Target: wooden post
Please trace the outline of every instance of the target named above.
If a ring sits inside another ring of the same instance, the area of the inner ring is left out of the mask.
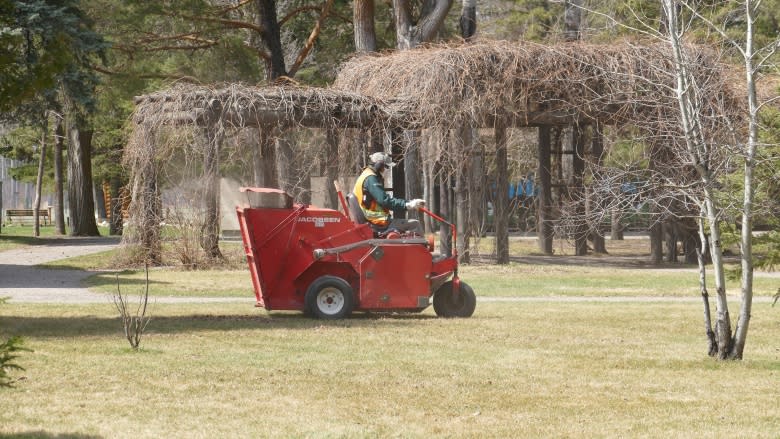
[[[134,166],[131,199],[131,216],[130,221],[136,226],[129,229],[129,233],[123,233],[123,242],[138,245],[145,254],[145,263],[154,266],[161,264],[160,220],[161,222],[159,195],[157,184],[157,171],[154,158],[156,149],[156,135],[149,127],[140,124],[137,129],[140,130],[142,141],[146,148],[145,153]]]
[[[598,122],[592,126],[591,153],[594,163],[598,168],[601,164],[603,153],[603,142],[602,127]],[[605,254],[607,253],[604,237],[600,229],[599,224],[591,229],[590,233],[593,244],[594,253]],[[603,209],[603,203],[600,207]]]
[[[622,213],[621,209],[617,208],[613,208],[611,214],[611,241],[624,240],[624,228],[622,224]]]
[[[447,162],[451,156],[451,145],[449,133],[446,131],[442,133],[438,133],[441,137],[442,144],[441,149],[441,153],[438,158],[437,167],[439,179],[439,215],[452,222],[453,220],[452,215],[453,211],[451,201],[453,197],[451,186],[451,164]],[[439,223],[440,253],[448,257],[452,256],[452,239],[450,227],[443,223]]]
[[[539,247],[542,252],[548,255],[553,254],[553,239],[551,206],[552,202],[551,181],[551,127],[548,125],[542,125],[538,127],[538,154],[539,160],[537,172],[539,192],[538,197],[537,222],[537,226]]]
[[[220,220],[220,193],[219,152],[223,136],[223,132],[213,123],[207,126],[204,133],[207,141],[204,154],[204,165],[203,178],[205,182],[204,198],[205,208],[205,216],[202,228],[201,241],[202,248],[210,258],[221,258],[222,256],[219,246]]]
[[[337,180],[339,176],[339,165],[340,161],[338,152],[339,142],[339,131],[332,127],[326,128],[326,154],[325,161],[326,187],[328,191],[328,204],[331,209],[339,210],[339,202],[335,187],[332,182]],[[351,187],[346,191],[351,192]]]
[[[413,199],[424,198],[424,190],[421,154],[421,138],[419,130],[403,130],[403,143],[405,148],[403,157],[404,179],[404,194],[401,198]],[[422,214],[415,211],[413,212],[408,212],[407,216],[423,222]]]
[[[406,192],[407,162],[404,158],[404,140],[405,138],[403,130],[395,128],[389,131],[390,141],[391,157],[396,164],[403,159],[402,165],[397,165],[391,168],[392,180],[392,196],[398,198],[406,198]],[[406,218],[406,210],[400,209],[393,212],[394,218]]]
[[[587,255],[588,249],[587,241],[588,235],[588,229],[585,217],[584,184],[584,172],[585,134],[584,127],[576,123],[572,128],[573,174],[572,179],[573,185],[572,198],[575,203],[575,220],[577,225],[575,228],[575,255],[580,256]]]
[[[259,136],[258,141],[259,141],[260,155],[257,159],[257,172],[255,177],[257,185],[261,187],[280,188],[278,172],[276,166],[276,151],[274,135],[274,128],[261,127],[258,131]]]
[[[276,156],[276,174],[278,177],[278,187],[289,194],[298,201],[301,201],[299,197],[298,176],[293,170],[295,166],[291,135],[289,131],[281,130],[274,140],[274,148]]]
[[[494,199],[494,221],[497,264],[509,264],[509,246],[508,231],[509,227],[508,214],[509,210],[508,187],[507,150],[506,124],[504,118],[497,118],[494,130],[495,136],[496,196]]]
[[[456,159],[453,165],[455,172],[455,197],[454,202],[456,219],[457,243],[457,250],[459,262],[464,263],[470,263],[470,241],[472,233],[469,222],[469,208],[471,200],[468,199],[469,191],[469,181],[468,174],[469,164],[466,158],[470,155],[473,148],[473,133],[471,121],[466,121],[460,124],[456,133],[455,142],[453,146],[453,154]]]

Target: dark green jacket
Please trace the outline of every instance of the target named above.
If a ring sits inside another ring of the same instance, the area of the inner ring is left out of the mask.
[[[398,210],[404,210],[406,207],[406,200],[404,199],[390,197],[384,189],[383,183],[382,179],[375,175],[370,175],[364,180],[363,189],[375,199],[379,205],[391,211]]]

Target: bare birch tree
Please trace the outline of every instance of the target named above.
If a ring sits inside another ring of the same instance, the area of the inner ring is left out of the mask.
[[[710,344],[719,359],[742,359],[750,321],[753,295],[753,268],[752,234],[754,210],[753,203],[755,195],[754,184],[757,152],[762,146],[759,141],[759,111],[766,102],[758,102],[757,86],[760,73],[773,59],[780,44],[780,38],[761,48],[754,47],[754,28],[761,6],[761,1],[745,0],[731,12],[740,16],[741,29],[738,38],[731,37],[724,25],[715,23],[698,10],[697,4],[685,1],[663,0],[663,11],[668,29],[668,40],[674,56],[678,98],[687,151],[695,161],[697,173],[703,184],[703,212],[709,226],[711,254],[717,295],[715,330],[711,332],[708,321],[709,309],[705,300],[705,328],[710,336]],[[740,313],[732,333],[726,293],[720,234],[721,212],[710,168],[704,159],[711,143],[701,127],[701,109],[697,107],[696,85],[686,67],[691,61],[686,55],[683,37],[686,29],[680,24],[680,16],[677,12],[681,6],[683,13],[704,24],[712,32],[720,36],[723,44],[740,55],[744,64],[744,81],[745,99],[744,118],[746,129],[735,127],[735,150],[743,160],[744,186],[741,205],[741,231],[740,248],[741,270],[741,290]],[[701,289],[706,294],[705,284]],[[701,283],[706,282],[702,275]]]
[[[698,251],[700,289],[704,307],[704,320],[710,355],[723,359],[742,359],[749,326],[753,295],[753,264],[752,235],[757,164],[766,145],[759,140],[761,109],[777,97],[759,100],[758,85],[764,71],[776,67],[780,37],[757,48],[755,31],[757,21],[769,6],[760,0],[746,0],[703,6],[701,2],[681,0],[662,0],[659,17],[653,21],[636,12],[633,17],[641,23],[630,31],[663,41],[667,45],[672,63],[670,74],[678,108],[679,127],[669,126],[645,140],[656,166],[646,170],[643,177],[648,183],[637,192],[651,195],[653,208],[661,215],[679,216],[681,211],[696,216],[699,222],[700,247]],[[734,101],[721,103],[720,113],[713,112],[712,99],[717,100],[718,89],[707,83],[708,77],[693,73],[700,67],[697,51],[691,50],[689,34],[695,29],[706,29],[707,38],[716,41],[723,63],[728,54],[736,54],[744,67],[742,87],[736,87],[743,94]],[[728,190],[723,184],[724,176],[736,170],[735,162],[741,164],[743,175],[741,199],[733,204],[739,205],[741,278],[740,312],[733,331],[727,298],[721,228],[731,207]],[[716,295],[715,300],[714,329],[710,310],[704,254],[711,259]],[[612,177],[604,176],[599,184],[603,186],[615,185],[607,181],[616,175],[612,169]],[[612,193],[624,199],[628,195],[617,191]],[[587,10],[604,18],[606,14]]]
[[[716,292],[716,318],[714,335],[709,329],[711,323],[705,320],[705,328],[709,337],[714,336],[719,358],[725,358],[729,354],[731,342],[731,323],[726,292],[724,264],[721,245],[722,241],[720,229],[721,223],[721,214],[715,187],[716,177],[710,162],[710,149],[713,145],[702,125],[702,109],[700,105],[699,87],[689,70],[692,61],[687,53],[683,39],[685,28],[679,24],[680,17],[677,12],[677,2],[673,0],[664,0],[662,5],[668,34],[668,40],[674,61],[676,84],[676,94],[679,105],[681,130],[684,136],[684,148],[700,180],[703,197],[701,201],[702,216],[709,225],[710,248]],[[702,275],[701,280],[702,295],[707,315],[709,307],[705,279]],[[703,264],[703,258],[699,258],[701,268]]]
[[[746,0],[719,5],[728,8],[727,18],[717,22],[701,9],[700,3],[691,1],[662,0],[659,26],[646,25],[641,32],[652,37],[662,39],[668,46],[673,64],[674,89],[679,111],[679,128],[669,127],[669,137],[660,136],[654,142],[666,143],[666,157],[653,156],[656,161],[661,160],[666,168],[675,169],[677,176],[663,175],[657,168],[650,171],[656,174],[656,196],[672,200],[665,208],[671,213],[671,203],[678,203],[698,210],[699,231],[701,247],[698,251],[700,288],[704,307],[704,320],[710,355],[723,359],[742,359],[745,348],[753,299],[753,256],[752,245],[756,168],[761,149],[767,147],[759,139],[761,109],[777,97],[760,100],[757,86],[763,72],[774,65],[780,42],[778,37],[762,47],[755,46],[755,26],[762,9],[762,0]],[[687,35],[695,28],[705,28],[710,36],[717,37],[723,55],[735,52],[742,61],[744,84],[739,88],[743,93],[738,102],[724,103],[722,114],[715,114],[703,104],[715,90],[693,71],[698,67],[698,60],[688,41]],[[740,312],[733,330],[726,290],[721,228],[731,207],[722,181],[725,173],[735,171],[734,162],[741,162],[743,174],[743,191],[739,203],[741,279]],[[711,258],[713,279],[716,292],[715,301],[714,328],[710,309],[704,253]],[[658,196],[659,189],[667,193]],[[655,206],[662,205],[655,199]]]

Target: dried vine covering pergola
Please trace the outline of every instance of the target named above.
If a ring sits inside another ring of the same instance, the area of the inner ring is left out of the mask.
[[[132,197],[131,216],[136,232],[127,234],[124,240],[143,245],[152,259],[159,258],[159,191],[156,185],[159,162],[173,155],[173,151],[201,149],[203,177],[209,190],[204,197],[209,203],[207,215],[217,216],[218,150],[225,136],[248,127],[268,131],[298,127],[317,127],[332,133],[349,128],[397,133],[404,129],[461,130],[465,127],[490,127],[496,130],[496,164],[506,168],[506,127],[539,127],[539,165],[537,175],[541,182],[540,243],[544,251],[551,251],[550,206],[550,152],[549,131],[551,126],[574,126],[573,156],[582,160],[582,133],[585,126],[629,125],[656,139],[675,139],[678,128],[673,65],[665,46],[646,46],[627,43],[601,45],[570,43],[550,46],[527,42],[482,41],[471,44],[435,46],[387,54],[359,56],[344,64],[334,85],[329,89],[289,87],[255,87],[240,85],[213,87],[182,85],[137,98],[133,119],[135,126],[124,158],[132,173]],[[708,129],[724,130],[723,119],[735,115],[737,107],[727,75],[713,52],[693,47],[698,62],[688,68],[700,79],[702,106],[710,115]],[[204,247],[217,251],[218,221],[210,217]],[[507,224],[495,223],[499,241],[506,238]],[[500,221],[507,206],[496,203],[496,220]],[[498,172],[497,187],[506,187],[506,173]],[[402,142],[392,142],[395,155],[404,153]],[[337,150],[328,146],[327,155],[337,157]],[[457,172],[454,160],[448,164]],[[465,143],[460,148],[468,153]]]
[[[404,98],[409,105],[409,112],[416,126],[446,130],[462,130],[462,126],[496,128],[496,166],[506,166],[506,127],[539,127],[539,164],[537,172],[541,190],[538,227],[541,249],[549,254],[552,250],[550,168],[550,127],[573,126],[572,145],[575,179],[582,183],[584,141],[583,134],[587,126],[600,136],[602,126],[630,126],[650,142],[661,144],[679,139],[679,106],[676,96],[675,67],[667,45],[639,45],[628,42],[604,44],[566,43],[551,46],[528,42],[480,41],[473,44],[437,46],[376,56],[363,56],[352,59],[343,66],[333,87],[385,100]],[[714,52],[701,47],[689,46],[695,62],[687,67],[697,80],[703,113],[707,115],[705,128],[727,135],[730,121],[740,120],[741,103],[737,100],[725,65],[720,62]],[[587,250],[586,233],[577,233],[577,254],[584,254]],[[508,224],[496,222],[497,239],[505,241]],[[498,201],[494,218],[500,222],[507,206]],[[506,172],[498,171],[496,187],[507,187]],[[599,157],[604,146],[599,139],[593,139],[592,151]],[[469,151],[460,151],[460,164]]]
[[[186,84],[135,98],[134,126],[124,159],[131,172],[132,183],[130,215],[134,227],[124,237],[125,242],[143,246],[148,259],[154,262],[160,262],[159,224],[161,220],[160,193],[157,183],[161,164],[172,157],[196,153],[202,158],[202,180],[206,189],[203,198],[207,204],[204,235],[201,244],[211,256],[218,256],[218,221],[219,149],[226,136],[231,135],[245,128],[256,128],[266,133],[298,127],[320,128],[330,132],[347,128],[358,128],[366,130],[382,129],[402,123],[404,116],[399,105],[386,103],[350,92],[316,88],[274,86],[270,87],[257,87],[235,84],[218,87],[197,86]],[[336,160],[338,153],[331,151],[331,156]],[[264,145],[256,145],[256,149],[261,149]]]
[[[545,45],[530,42],[480,41],[472,44],[444,45],[380,55],[366,55],[354,58],[343,65],[332,88],[351,91],[382,100],[404,99],[416,124],[426,127],[451,127],[462,122],[475,122],[480,126],[492,126],[496,117],[507,118],[507,123],[515,126],[568,125],[580,121],[594,121],[614,125],[630,124],[656,130],[671,119],[677,119],[674,66],[666,45],[639,45],[628,42],[604,44],[568,43]],[[734,88],[723,64],[719,63],[715,53],[702,47],[690,46],[698,63],[689,67],[706,88],[700,94],[706,101],[703,107],[721,109],[735,100],[730,92]]]

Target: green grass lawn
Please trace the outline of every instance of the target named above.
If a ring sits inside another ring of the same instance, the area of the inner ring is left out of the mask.
[[[479,297],[535,297],[539,296],[594,297],[699,297],[698,273],[688,270],[663,270],[581,266],[520,264],[516,263],[506,266],[482,265],[462,266],[459,270],[460,278],[472,286]],[[149,296],[210,297],[253,297],[253,290],[248,269],[189,271],[174,269],[151,269],[149,273]],[[135,293],[143,291],[145,283],[145,274],[143,270],[124,270],[118,273],[121,292]],[[106,272],[94,275],[87,280],[87,284],[96,292],[109,293],[116,291],[117,273]],[[771,297],[780,285],[780,278],[756,277],[754,281],[754,297]],[[737,280],[728,282],[728,293],[739,294],[739,284]]]
[[[16,248],[32,245],[39,245],[42,243],[41,238],[59,238],[63,236],[57,234],[55,226],[51,225],[42,225],[39,227],[40,237],[34,237],[34,227],[31,225],[10,224],[12,225],[3,225],[0,235],[0,251],[10,250]],[[98,229],[102,236],[109,236],[108,228],[99,226]]]
[[[250,303],[171,304],[151,303],[151,320],[138,352],[129,349],[112,303],[85,305],[0,304],[0,341],[19,334],[33,352],[23,352],[17,361],[26,371],[11,371],[16,387],[0,390],[0,437],[393,437],[731,437],[774,438],[778,435],[776,390],[780,369],[777,335],[780,328],[780,309],[764,301],[754,303],[744,361],[722,362],[708,358],[695,270],[620,267],[605,260],[604,264],[513,263],[506,266],[462,265],[459,276],[472,286],[480,299],[472,319],[437,319],[430,308],[420,314],[383,316],[358,313],[346,320],[331,322],[308,319],[295,312],[270,312],[251,306],[252,288],[246,268],[200,271],[158,267],[149,271],[151,296],[244,297]],[[106,269],[87,280],[95,293],[115,292],[116,276],[112,261],[116,251],[47,264],[52,267]],[[558,301],[558,297],[604,297],[692,297],[693,301]],[[119,271],[120,286],[126,294],[143,290],[143,270]],[[778,278],[756,277],[756,297],[771,296],[778,287]],[[490,297],[537,297],[534,301],[490,301]],[[635,254],[637,243],[627,244],[614,254]],[[732,300],[731,315],[738,315],[738,301]],[[731,294],[739,293],[737,284],[729,284]]]
[[[34,229],[32,225],[3,225],[0,235],[0,251],[3,251],[28,245],[35,245],[38,239],[34,235]],[[51,237],[56,236],[56,230],[54,226],[47,226],[41,225],[39,229],[41,237]]]
[[[22,335],[33,352],[23,353],[18,362],[26,368],[13,389],[0,390],[0,435],[127,437],[733,437],[777,438],[777,383],[780,376],[780,356],[776,345],[780,311],[766,304],[755,306],[745,361],[720,363],[707,357],[698,303],[480,303],[471,319],[437,319],[429,310],[420,315],[378,317],[359,314],[345,321],[325,322],[307,319],[296,313],[270,313],[240,304],[156,305],[139,353],[129,349],[111,305],[68,306],[7,304],[0,307],[0,332]]]
[[[654,297],[699,297],[698,274],[694,265],[666,264],[659,268],[639,268],[610,263],[611,256],[623,257],[628,255],[639,259],[648,258],[641,253],[650,249],[647,239],[630,239],[623,241],[608,241],[610,256],[591,256],[589,264],[573,265],[570,257],[566,263],[512,263],[502,266],[481,263],[460,266],[459,273],[461,279],[475,287],[476,295],[486,297],[523,297],[552,296],[585,297],[645,296]],[[242,246],[237,243],[222,243],[221,247],[230,262],[226,268],[209,270],[190,271],[175,267],[151,268],[149,274],[149,290],[151,296],[196,297],[253,297],[253,290],[248,270],[241,258]],[[50,268],[97,270],[103,271],[87,279],[87,286],[99,293],[114,293],[117,287],[117,274],[122,292],[134,293],[143,291],[145,280],[144,269],[119,269],[115,261],[121,249],[42,264]],[[759,272],[754,279],[754,297],[772,297],[780,285],[780,279],[763,277]],[[534,255],[536,242],[528,239],[513,239],[514,254],[521,256]],[[739,280],[731,280],[726,284],[729,294],[739,294]],[[489,237],[480,240],[480,248],[492,245]],[[555,253],[568,256],[564,250]]]
[[[490,288],[482,290],[474,289],[478,296],[524,297],[531,296],[606,297],[622,296],[635,297],[641,296],[660,297],[697,297],[700,293],[698,281],[698,272],[692,267],[681,269],[624,268],[612,266],[605,267],[577,265],[558,265],[515,263],[506,266],[484,265],[464,266],[459,271],[461,278],[468,283],[477,285],[489,282]],[[754,297],[771,297],[780,285],[780,278],[768,278],[757,274],[754,280]],[[727,293],[739,294],[739,280],[727,281]],[[714,294],[714,287],[710,284],[710,294]]]

